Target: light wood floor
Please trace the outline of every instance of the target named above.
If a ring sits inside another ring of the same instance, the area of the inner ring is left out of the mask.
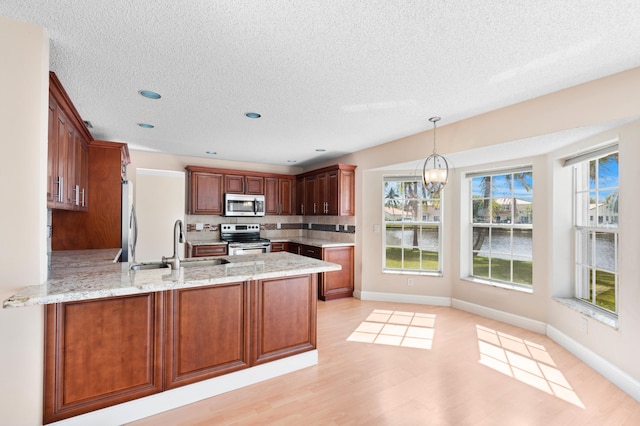
[[[393,303],[369,302],[350,298],[318,303],[318,365],[135,422],[133,425],[485,425],[640,425],[640,404],[547,337],[519,328],[451,308]],[[415,316],[417,326],[404,325],[418,339],[405,339],[412,345],[432,348],[424,349],[391,345],[398,337],[388,336],[387,345],[346,340],[368,338],[368,333],[380,328],[386,314],[370,316],[375,310],[401,313],[389,328],[392,334],[403,328],[401,324],[410,313],[429,314]],[[367,318],[371,319],[361,328],[365,333],[351,335]]]

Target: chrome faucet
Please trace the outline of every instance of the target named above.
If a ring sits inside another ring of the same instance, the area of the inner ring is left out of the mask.
[[[171,266],[172,270],[176,270],[180,268],[180,258],[178,252],[179,248],[178,247],[179,242],[184,244],[185,240],[183,228],[183,224],[182,220],[177,220],[174,225],[174,239],[173,256],[168,258],[164,256],[162,258],[162,262]]]

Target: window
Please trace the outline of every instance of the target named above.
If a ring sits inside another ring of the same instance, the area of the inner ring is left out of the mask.
[[[592,153],[590,160],[583,156],[568,160],[565,164],[574,164],[575,190],[574,207],[575,217],[576,297],[586,302],[610,312],[617,314],[618,265],[618,185],[619,181],[617,145]]]
[[[442,269],[441,248],[441,210],[442,192],[433,198],[425,189],[421,179],[414,177],[386,177],[384,181],[383,202],[383,210],[385,230],[383,235],[384,255],[384,270],[389,272],[396,271],[400,272],[431,273],[441,273]]]
[[[532,284],[533,185],[532,169],[528,167],[490,173],[477,173],[467,174],[471,187],[472,224],[471,241],[472,270],[471,274],[474,278],[530,288]]]

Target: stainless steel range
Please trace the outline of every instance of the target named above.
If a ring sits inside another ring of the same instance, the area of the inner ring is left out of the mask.
[[[260,224],[222,224],[220,228],[220,240],[228,242],[228,255],[237,255],[261,253],[271,252],[271,245],[270,240],[260,237]]]

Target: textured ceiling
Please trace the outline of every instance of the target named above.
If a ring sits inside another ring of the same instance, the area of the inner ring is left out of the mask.
[[[640,66],[640,1],[539,0],[531,1],[331,0],[320,1],[262,0],[196,0],[177,2],[142,0],[79,1],[1,0],[0,15],[46,27],[51,40],[51,70],[56,72],[83,118],[92,122],[94,138],[127,142],[131,149],[143,149],[183,155],[282,165],[305,166],[433,128],[428,118],[435,115],[443,116],[440,127],[465,118],[631,68]],[[140,89],[157,90],[163,98],[149,101],[138,94]],[[261,119],[248,119],[243,114],[252,110],[263,115]],[[154,129],[139,128],[140,122],[155,124]]]

